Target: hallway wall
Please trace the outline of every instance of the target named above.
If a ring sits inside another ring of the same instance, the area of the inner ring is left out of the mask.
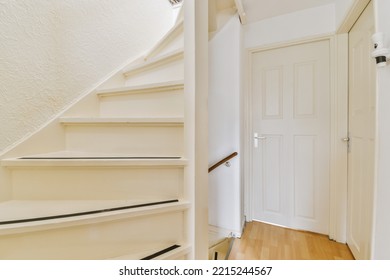
[[[241,25],[237,16],[233,16],[226,24],[209,42],[209,161],[209,166],[217,162],[223,158],[234,152],[238,152],[239,155],[230,161],[232,167],[227,167],[223,165],[213,171],[209,175],[209,224],[229,230],[237,235],[241,235],[241,226],[243,222],[243,214],[241,208],[240,163],[240,100],[241,34]]]

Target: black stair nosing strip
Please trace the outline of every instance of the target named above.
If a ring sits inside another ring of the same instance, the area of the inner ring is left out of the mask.
[[[84,159],[180,159],[182,158],[178,156],[166,157],[118,157],[111,156],[103,157],[105,156],[99,157],[32,157],[26,156],[28,157],[23,157],[17,158],[22,160],[25,159],[39,160],[42,159],[65,160]]]
[[[151,260],[164,254],[174,250],[181,247],[180,245],[174,245],[172,246],[171,246],[167,248],[150,255],[143,258],[140,260]]]
[[[2,221],[0,221],[0,225],[15,224],[19,223],[34,222],[48,220],[73,217],[88,215],[97,214],[107,212],[111,212],[115,211],[132,209],[137,208],[152,206],[179,202],[178,198],[172,200],[160,201],[156,202],[140,204],[124,206],[118,207],[95,210],[82,212],[78,212],[69,214],[65,214],[52,216],[47,216],[34,218],[14,220]]]

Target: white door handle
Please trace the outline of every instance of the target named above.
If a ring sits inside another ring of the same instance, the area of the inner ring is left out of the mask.
[[[258,140],[264,140],[267,138],[264,136],[259,136],[258,133],[254,133],[254,147],[257,148],[258,148]]]

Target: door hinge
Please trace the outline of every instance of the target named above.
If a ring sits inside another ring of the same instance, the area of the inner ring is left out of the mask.
[[[342,141],[347,144],[347,148],[349,153],[350,151],[350,138],[348,133],[348,136],[344,138],[342,138]]]

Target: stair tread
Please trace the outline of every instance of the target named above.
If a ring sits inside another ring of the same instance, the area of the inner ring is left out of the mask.
[[[122,117],[118,118],[114,117],[61,117],[60,122],[64,124],[151,124],[155,123],[156,124],[162,123],[177,124],[181,124],[185,121],[183,117],[130,117],[132,118],[126,117],[127,118]]]
[[[168,155],[164,157],[161,156],[157,157],[143,157],[126,154],[87,153],[75,151],[57,151],[57,152],[29,155],[24,157],[3,159],[0,164],[3,166],[32,166],[30,165],[39,166],[184,166],[187,164],[187,160],[179,156],[174,156]]]
[[[98,96],[102,97],[104,96],[115,95],[132,93],[141,92],[157,92],[171,89],[180,89],[184,87],[184,80],[178,80],[176,81],[172,81],[161,83],[155,83],[138,86],[129,86],[113,88],[106,89],[100,90],[97,91]]]
[[[170,200],[77,200],[15,200],[5,201],[0,203],[0,234],[8,234],[8,231],[23,230],[25,228],[44,226],[61,226],[61,223],[68,223],[81,222],[83,225],[86,221],[106,218],[111,221],[114,216],[119,215],[127,215],[145,213],[149,211],[156,211],[159,213],[164,210],[170,211],[187,209],[189,204],[185,201],[180,201],[176,199]]]
[[[131,74],[133,72],[137,72],[145,68],[154,67],[152,66],[158,65],[167,61],[170,61],[181,57],[184,53],[184,49],[182,48],[178,48],[180,49],[175,50],[163,55],[155,57],[152,58],[143,63],[138,64],[134,65],[130,65],[130,66],[124,69],[122,73],[126,76]]]

